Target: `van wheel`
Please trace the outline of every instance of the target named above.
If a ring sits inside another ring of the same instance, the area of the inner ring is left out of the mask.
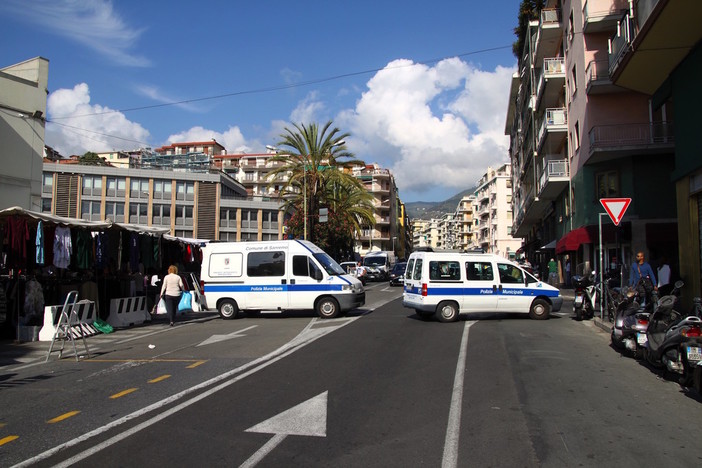
[[[315,310],[319,317],[324,318],[334,318],[338,316],[340,312],[340,308],[338,302],[334,298],[326,297],[321,299],[316,303]]]
[[[446,323],[447,322],[453,322],[457,320],[458,316],[458,308],[456,303],[448,301],[445,301],[438,304],[435,315],[438,321]]]
[[[547,301],[543,299],[537,299],[533,301],[529,314],[530,318],[538,320],[545,320],[549,318],[551,309],[551,305]]]
[[[239,309],[236,301],[229,299],[225,299],[220,302],[218,307],[219,313],[222,319],[235,319],[239,313]]]

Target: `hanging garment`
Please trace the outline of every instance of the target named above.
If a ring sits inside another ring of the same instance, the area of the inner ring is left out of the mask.
[[[35,259],[37,265],[44,265],[44,242],[43,227],[43,223],[40,219],[37,226],[37,230],[35,242],[36,250]]]
[[[10,258],[9,263],[18,265],[19,266],[26,266],[27,262],[27,241],[30,239],[29,234],[29,229],[27,221],[25,218],[12,216],[8,220],[8,237],[10,253]]]
[[[130,236],[129,251],[130,267],[132,273],[138,271],[140,251],[139,248],[139,234],[135,232],[131,232]]]
[[[41,319],[44,307],[44,299],[42,285],[34,279],[30,279],[25,286],[24,315],[24,323],[27,324],[33,323]]]
[[[76,241],[76,266],[81,269],[89,269],[93,267],[92,248],[92,235],[87,231],[82,229],[77,232]]]
[[[109,237],[106,232],[101,232],[96,235],[95,266],[101,269],[108,265],[108,244]]]
[[[57,226],[55,231],[54,242],[54,259],[53,264],[58,268],[65,268],[69,267],[72,251],[73,253],[70,228],[62,226]]]

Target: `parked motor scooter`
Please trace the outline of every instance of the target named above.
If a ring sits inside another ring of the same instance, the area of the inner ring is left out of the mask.
[[[636,288],[624,287],[618,297],[619,301],[617,305],[611,335],[611,341],[613,346],[618,349],[631,351],[636,359],[643,357],[643,349],[642,342],[645,343],[647,329],[651,312],[653,311],[657,302],[657,298],[654,293],[651,298],[647,301],[645,295],[642,298],[641,288],[635,287]]]
[[[575,293],[573,306],[575,314],[576,320],[580,321],[584,318],[593,318],[599,288],[595,285],[596,272],[594,271],[585,276],[581,276],[577,275],[572,277]]]
[[[680,384],[686,386],[692,385],[696,364],[702,360],[702,309],[696,305],[691,314],[686,316],[673,309],[677,299],[674,294],[682,288],[684,282],[676,281],[674,291],[669,295],[662,297],[650,318],[646,336],[646,347],[644,354],[648,362],[655,367],[665,368],[669,371],[680,374]]]

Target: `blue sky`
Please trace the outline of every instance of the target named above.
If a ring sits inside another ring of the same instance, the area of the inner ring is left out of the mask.
[[[332,120],[342,131],[352,133],[346,145],[360,159],[392,170],[403,201],[441,201],[474,185],[489,165],[495,166],[508,161],[508,137],[503,134],[510,79],[517,66],[511,50],[520,0],[476,1],[284,1],[226,1],[202,0],[198,2],[74,0],[1,0],[0,9],[0,69],[40,55],[50,60],[46,143],[66,155],[164,145],[170,142],[217,139],[230,152],[265,152],[265,145],[276,144],[285,125]]]

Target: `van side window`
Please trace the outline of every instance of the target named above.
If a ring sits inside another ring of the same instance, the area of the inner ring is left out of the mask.
[[[466,262],[466,276],[469,281],[493,281],[494,279],[492,263],[488,262]]]
[[[414,264],[414,260],[412,257],[408,262],[406,269],[405,276],[406,274],[407,279],[412,279],[413,270]]]
[[[247,275],[251,277],[273,276],[276,277],[285,275],[285,252],[281,251],[273,251],[269,252],[249,252],[247,259]]]
[[[455,281],[460,280],[460,266],[458,262],[454,261],[431,261],[429,264],[429,279],[433,281]]]
[[[308,257],[304,255],[294,255],[292,260],[293,268],[293,276],[302,276],[304,277],[309,276],[309,268]]]
[[[414,269],[413,278],[415,280],[421,280],[421,275],[423,260],[421,259],[417,259],[415,265]]]
[[[524,283],[524,277],[522,271],[518,268],[512,265],[506,264],[498,264],[498,268],[500,277],[500,282],[503,283],[513,284]]]

